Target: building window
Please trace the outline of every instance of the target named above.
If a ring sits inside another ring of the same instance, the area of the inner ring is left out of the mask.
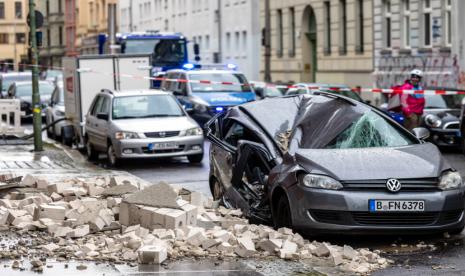
[[[16,33],[16,43],[21,44],[25,44],[26,42],[26,38],[25,33]]]
[[[58,28],[59,32],[58,36],[59,40],[59,45],[62,46],[63,44],[63,27],[61,26],[59,26],[59,30]]]
[[[15,18],[17,19],[21,19],[22,17],[22,3],[20,2],[15,2]]]
[[[8,38],[8,33],[0,33],[0,44],[7,44],[9,43]]]
[[[229,54],[231,47],[231,36],[229,32],[227,32],[226,35],[226,50]]]
[[[283,53],[283,14],[281,9],[278,9],[277,12],[277,55],[278,57],[282,57]]]
[[[58,2],[58,13],[61,14],[63,13],[62,6],[62,0],[57,0]]]
[[[206,35],[206,41],[205,45],[206,43],[205,48],[207,50],[209,50],[210,46],[210,39],[209,35]]]
[[[325,19],[324,17],[325,24],[324,26],[325,30],[324,53],[328,55],[331,54],[331,18],[330,1],[325,1],[324,4],[324,13]]]
[[[0,2],[0,19],[5,19],[5,4],[4,2]]]
[[[384,26],[383,31],[384,45],[385,48],[391,48],[392,45],[391,42],[391,2],[390,0],[384,0],[383,3]]]
[[[294,8],[289,8],[289,25],[290,29],[289,36],[290,41],[289,54],[290,57],[294,57],[295,55],[296,44],[295,22],[295,12]]]
[[[432,34],[431,30],[432,28],[431,15],[432,11],[431,2],[430,0],[423,0],[423,46],[428,47],[432,46]]]
[[[340,28],[339,26],[340,34],[340,40],[339,51],[341,55],[343,55],[347,54],[347,24],[346,5],[346,1],[344,0],[340,0],[339,3],[339,13],[340,17],[339,20]]]
[[[247,32],[245,31],[242,32],[243,40],[242,38],[243,48],[243,52],[246,53],[247,49],[248,42],[247,39]]]
[[[364,0],[357,0],[356,4],[356,13],[357,11],[356,20],[356,49],[355,49],[357,53],[363,53],[364,51],[364,6],[363,4]]]
[[[452,19],[451,4],[451,0],[446,0],[445,7],[445,44],[450,47],[452,43]]]
[[[410,18],[411,13],[410,6],[410,0],[403,0],[402,3],[402,14],[403,12],[402,19],[402,36],[403,46],[406,48],[410,48],[411,44],[410,43],[410,27],[411,29]]]

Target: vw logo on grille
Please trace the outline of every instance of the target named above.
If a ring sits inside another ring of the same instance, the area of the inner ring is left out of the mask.
[[[400,181],[396,179],[388,179],[386,183],[386,186],[389,191],[394,193],[399,191],[400,190],[402,186]]]
[[[166,132],[159,132],[159,137],[165,137],[166,136]]]

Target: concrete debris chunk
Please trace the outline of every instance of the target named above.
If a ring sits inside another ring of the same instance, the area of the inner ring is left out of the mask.
[[[61,206],[54,206],[45,204],[41,204],[43,205],[40,205],[40,218],[48,218],[56,220],[64,220],[65,218],[66,208],[65,208]]]
[[[60,201],[64,198],[62,196],[57,193],[53,192],[55,193],[52,193],[50,197],[51,197],[51,199],[55,202]]]
[[[343,251],[343,255],[342,253],[343,258],[350,260],[354,260],[357,256],[357,251],[354,250],[351,246],[345,245],[344,244]]]
[[[90,229],[89,225],[85,224],[86,225],[81,225],[76,227],[73,231],[71,235],[71,237],[76,238],[80,238],[85,236],[89,234],[90,233]]]
[[[196,246],[200,246],[203,241],[207,239],[204,229],[196,227],[194,227],[189,230],[189,231],[186,238],[186,242],[191,245]]]
[[[186,226],[186,212],[181,210],[171,210],[173,211],[167,213],[165,217],[165,228],[170,229],[175,229],[182,228]]]
[[[106,196],[120,196],[138,191],[138,187],[137,186],[132,184],[133,183],[123,183],[125,184],[113,186],[105,189],[101,192],[101,195]]]
[[[278,249],[280,249],[283,243],[283,241],[279,239],[264,239],[257,244],[258,248],[271,254],[275,254]]]
[[[8,209],[2,206],[0,206],[0,226],[5,225],[9,224],[8,223],[9,212]]]
[[[35,177],[29,174],[26,174],[23,178],[21,182],[21,186],[28,187],[35,187],[36,185],[36,181]]]
[[[55,193],[59,194],[63,194],[64,191],[68,189],[72,188],[72,187],[71,183],[67,182],[61,182],[59,183],[54,183],[50,184],[47,186],[47,190],[49,194]]]
[[[168,208],[179,209],[180,207],[177,201],[178,195],[171,186],[163,182],[158,183],[160,184],[153,185],[146,188],[142,190],[132,194],[122,201],[129,203],[162,208]]]
[[[312,252],[312,254],[318,257],[328,257],[330,255],[330,251],[326,244],[322,243],[317,246],[316,247]]]
[[[138,257],[139,263],[144,264],[160,264],[166,260],[167,258],[167,250],[165,247],[153,245],[147,245],[149,246],[144,246],[140,248],[137,252],[138,252]]]
[[[236,248],[235,252],[238,256],[246,258],[246,257],[250,257],[256,253],[255,245],[254,244],[252,240],[252,239],[246,237],[244,238],[239,238],[237,239],[238,245]]]
[[[51,244],[44,245],[41,247],[45,250],[49,252],[52,252],[60,248],[60,246],[54,243],[49,243]]]

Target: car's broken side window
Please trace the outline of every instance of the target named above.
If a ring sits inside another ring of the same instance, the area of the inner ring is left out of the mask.
[[[404,134],[390,123],[386,119],[372,111],[366,113],[356,121],[351,124],[347,129],[342,132],[326,146],[326,148],[335,149],[363,148],[378,147],[395,147],[411,145],[415,143],[415,141]]]

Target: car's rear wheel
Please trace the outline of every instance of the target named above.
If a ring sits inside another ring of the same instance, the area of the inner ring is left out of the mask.
[[[198,164],[202,162],[203,158],[203,154],[198,154],[196,155],[191,155],[187,156],[188,159],[190,163]]]
[[[276,228],[281,228],[283,227],[292,228],[292,222],[290,206],[287,197],[284,195],[282,195],[279,200],[278,203],[275,214],[274,223]]]
[[[107,160],[109,165],[113,167],[118,167],[119,163],[120,165],[121,160],[116,156],[116,152],[113,145],[111,143],[108,145],[107,152]]]
[[[98,152],[95,151],[89,139],[87,137],[86,139],[86,151],[88,159],[92,161],[97,159],[98,157]]]

